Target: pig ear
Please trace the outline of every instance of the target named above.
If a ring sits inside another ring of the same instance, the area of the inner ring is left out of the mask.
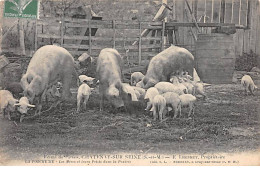
[[[26,106],[34,108],[35,106],[36,105],[29,104]]]

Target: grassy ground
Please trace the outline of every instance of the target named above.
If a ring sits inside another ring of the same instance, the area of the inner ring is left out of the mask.
[[[109,105],[105,112],[99,112],[99,96],[96,94],[92,94],[88,103],[87,111],[83,111],[75,115],[76,105],[74,102],[63,106],[61,110],[56,109],[51,112],[43,114],[41,117],[31,121],[25,121],[17,126],[12,122],[6,119],[0,118],[0,159],[23,159],[27,157],[32,157],[41,156],[45,154],[76,154],[74,155],[97,153],[127,152],[138,153],[191,153],[220,152],[240,152],[259,149],[260,143],[260,122],[259,113],[260,93],[258,90],[255,96],[245,96],[242,89],[239,85],[232,84],[228,85],[215,85],[205,88],[209,99],[206,101],[199,99],[196,104],[195,115],[194,119],[187,119],[187,113],[183,113],[183,117],[173,120],[170,118],[163,122],[154,122],[150,116],[143,111],[144,107],[140,107],[131,115],[124,113],[113,114],[109,113]],[[188,112],[184,108],[183,112]]]

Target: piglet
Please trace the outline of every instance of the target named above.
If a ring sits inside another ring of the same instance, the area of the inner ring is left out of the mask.
[[[94,90],[90,88],[87,84],[83,83],[83,85],[82,83],[78,89],[77,98],[77,114],[80,110],[81,104],[83,101],[83,109],[86,110],[86,104],[88,100],[90,95],[91,95],[91,91]]]
[[[241,80],[241,84],[244,88],[245,90],[245,94],[248,95],[248,91],[246,90],[250,90],[249,91],[253,96],[254,94],[254,90],[259,88],[254,84],[254,83],[252,79],[249,75],[244,75]]]
[[[34,108],[35,106],[36,105],[29,104],[29,101],[27,97],[23,97],[19,99],[19,103],[18,103],[14,105],[19,107],[17,108],[18,112],[21,114],[20,118],[20,122],[22,122],[24,118],[25,114],[26,115],[29,108]]]
[[[11,92],[7,90],[0,90],[0,113],[4,113],[3,114],[5,118],[6,113],[7,115],[9,120],[11,120],[10,112],[11,113],[15,111],[15,105],[18,101],[18,100],[14,98]]]

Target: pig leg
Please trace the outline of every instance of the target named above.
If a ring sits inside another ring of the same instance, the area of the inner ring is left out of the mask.
[[[179,117],[181,117],[181,107],[182,107],[180,102],[178,106],[179,108],[179,115],[180,113]]]
[[[151,101],[147,102],[147,108],[146,106],[145,111],[150,111],[150,110],[152,106],[151,102],[149,102]]]
[[[164,106],[160,106],[159,117],[160,121],[162,121],[164,117],[165,106],[164,108]]]
[[[189,105],[189,110],[190,108],[188,116],[189,118],[192,112],[194,114],[193,106],[193,102],[190,102]]]
[[[173,111],[174,109],[174,114],[173,118],[174,120],[177,116],[178,112],[178,110],[177,106],[173,105],[172,106]]]
[[[153,105],[154,106],[153,113],[153,120],[156,121],[156,117],[157,119],[156,115],[157,116],[156,110],[157,112],[157,108]]]
[[[81,97],[78,97],[77,100],[77,111],[75,112],[79,113],[80,109]]]
[[[10,111],[7,111],[7,116],[9,120],[11,120]]]
[[[86,105],[89,98],[88,94],[87,96],[84,96],[83,109],[86,110]]]
[[[100,95],[101,99],[100,97],[100,112],[103,111],[104,101],[104,94],[102,92]]]
[[[251,85],[249,85],[249,89],[248,87],[250,93],[253,95],[254,95],[253,90],[253,86]]]
[[[3,113],[3,117],[5,118],[5,114],[6,114],[4,107],[3,109],[2,107],[0,113]]]

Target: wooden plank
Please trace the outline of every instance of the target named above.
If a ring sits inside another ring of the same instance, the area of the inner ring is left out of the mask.
[[[232,0],[226,0],[225,11],[225,18],[224,19],[225,23],[231,23],[232,17]]]
[[[251,0],[247,0],[247,8],[248,6],[247,11],[246,25],[249,30],[251,27],[251,20],[252,16],[251,9],[252,8],[251,4]]]
[[[214,10],[214,0],[212,0],[211,5],[211,24],[213,22]]]
[[[241,6],[240,17],[240,21],[239,25],[243,25],[246,26],[247,22],[247,13],[248,5],[247,0],[241,0]]]
[[[225,7],[226,3],[225,5],[225,0],[221,0],[221,6],[220,19],[220,23],[225,23],[225,19],[224,21],[225,17]]]
[[[177,7],[176,11],[176,15],[177,19],[176,17],[177,22],[167,23],[165,24],[173,24],[173,28],[172,26],[173,29],[175,25],[176,26],[175,24],[179,22],[184,22],[184,11],[185,1],[181,1],[177,0],[176,3],[176,7]],[[178,43],[184,43],[184,29],[181,27],[178,28],[178,35],[179,33],[178,41],[179,39]]]
[[[89,45],[82,45],[68,44],[64,44],[64,48],[77,49],[89,49]],[[161,48],[161,44],[156,44],[154,45],[142,45],[142,50],[145,49],[150,49]],[[92,49],[93,50],[97,50],[101,49],[100,50],[104,48],[104,46],[94,46],[93,44]],[[136,49],[138,49],[138,47],[130,45],[128,46],[129,50]],[[119,48],[122,49],[120,48],[124,49],[123,46],[118,46],[117,49]]]
[[[115,39],[116,33],[115,20],[112,21],[113,29],[113,47],[115,50],[116,45],[115,47]]]
[[[38,33],[38,38],[42,38],[47,39],[51,38],[56,39],[60,39],[61,37],[60,35],[46,34]],[[89,40],[89,37],[87,36],[64,36],[64,39],[67,40]],[[111,42],[113,41],[113,37],[99,37],[95,36],[90,38],[92,38],[92,40],[97,41],[111,41]],[[142,41],[158,40],[162,40],[161,39],[160,37],[142,37]],[[140,39],[137,37],[127,37],[127,42],[134,41]],[[124,38],[122,37],[116,37],[115,40],[118,41],[124,41]]]
[[[37,36],[38,38],[38,36],[37,22],[38,22],[36,18],[35,25],[35,40],[34,38],[35,43],[34,50],[36,51],[38,48],[38,43],[37,45],[38,40]]]
[[[165,50],[164,49],[164,47],[165,41],[164,43],[165,38],[164,40],[165,30],[165,21],[162,21],[162,29],[161,42],[161,51]]]
[[[234,20],[233,16],[234,18],[234,0],[232,0],[231,5],[231,23],[233,23],[233,18]]]
[[[142,50],[142,25],[140,21],[139,26],[139,41],[138,48],[139,52],[138,53],[138,60],[139,66],[141,64]]]
[[[260,55],[260,47],[259,49],[260,43],[260,28],[259,30],[260,26],[260,15],[255,16],[257,17],[257,24],[256,35],[257,39],[256,40],[255,46],[256,50],[255,48],[256,54]],[[257,8],[257,13],[260,13],[260,11],[259,2]],[[260,59],[258,59],[258,65],[260,65]]]
[[[61,33],[61,46],[63,46],[64,40],[64,34],[65,30],[64,32],[65,27],[64,22],[64,18],[62,18],[61,25],[61,29],[60,27]]]
[[[185,0],[186,4],[186,6],[187,6],[189,11],[192,18],[192,23],[193,21],[198,31],[200,31],[199,27],[197,23],[197,21],[193,13],[188,1],[186,0]],[[184,8],[184,10],[185,10],[185,9]],[[185,20],[185,17],[184,18]]]
[[[249,2],[251,3],[250,7],[251,5],[251,13],[250,11],[251,15],[250,20],[251,34],[250,49],[254,51],[253,52],[257,53],[257,49],[258,49],[260,45],[256,45],[258,44],[256,43],[260,41],[258,33],[260,29],[259,28],[259,24],[258,26],[259,22],[258,17],[260,18],[260,15],[256,15],[256,13],[260,12],[259,10],[258,12],[259,6],[259,5],[257,1],[256,0]],[[258,65],[260,64],[259,62]]]
[[[238,18],[238,22],[239,26],[241,22],[241,10],[242,2],[241,1],[243,0],[239,0],[239,9]]]
[[[90,21],[88,26],[89,30],[89,36],[88,34],[89,38],[89,52],[90,56],[92,52],[92,43],[91,36],[92,38],[91,33],[91,27],[92,29]]]
[[[174,29],[174,27],[195,27],[195,24],[194,23],[186,22],[172,22],[170,23],[166,23],[166,29]],[[229,23],[203,23],[199,22],[197,23],[199,27],[213,27],[228,26],[235,26],[235,24]]]

